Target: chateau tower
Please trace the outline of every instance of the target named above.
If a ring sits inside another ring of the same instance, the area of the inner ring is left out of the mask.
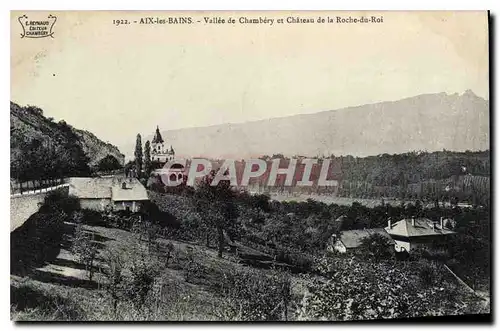
[[[165,142],[161,134],[158,125],[155,134],[151,143],[151,158],[153,162],[165,163],[170,160],[174,159],[175,153],[171,145],[170,148],[171,149],[165,148]]]

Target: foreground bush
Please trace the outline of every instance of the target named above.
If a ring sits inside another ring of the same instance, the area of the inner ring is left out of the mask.
[[[257,270],[245,271],[232,269],[227,272],[225,272],[219,289],[226,298],[226,305],[225,310],[226,318],[230,317],[237,320],[263,321],[284,320],[288,320],[288,312],[291,295],[291,286],[290,279],[286,273],[275,271],[265,273]]]
[[[386,262],[382,263],[368,263],[354,259],[339,259],[331,259],[328,268],[322,265],[323,269],[330,276],[327,282],[315,282],[309,287],[310,295],[305,297],[298,312],[299,319],[306,320],[354,320],[408,318],[412,317],[450,315],[478,313],[480,309],[478,299],[457,286],[443,267],[437,264],[407,263]]]
[[[77,300],[66,293],[45,291],[35,286],[32,281],[25,278],[19,283],[10,287],[11,305],[11,319],[17,321],[77,321],[86,319],[85,313],[78,304]]]

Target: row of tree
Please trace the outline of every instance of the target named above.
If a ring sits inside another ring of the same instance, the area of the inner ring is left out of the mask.
[[[23,187],[23,183],[31,183],[31,187],[42,187],[41,182],[49,182],[69,177],[89,176],[94,172],[107,172],[119,169],[122,167],[119,161],[112,155],[108,155],[99,161],[92,169],[89,165],[89,159],[84,152],[80,145],[74,142],[68,141],[59,144],[50,139],[45,140],[35,138],[18,142],[16,148],[12,151],[11,156],[10,168],[11,178],[15,179],[17,185],[22,192]]]
[[[34,138],[30,140],[24,140],[18,143],[11,156],[10,169],[11,175],[18,183],[29,182],[35,182],[54,179],[59,179],[71,176],[84,176],[89,175],[91,171],[88,164],[88,158],[79,145],[71,141],[67,141],[61,144],[57,144],[50,140],[45,140]]]
[[[128,177],[129,176],[140,178],[148,178],[150,173],[153,169],[158,167],[159,165],[154,162],[151,157],[151,144],[148,139],[144,145],[144,150],[142,143],[142,138],[140,134],[137,134],[136,140],[136,144],[134,154],[134,160],[128,163],[125,167],[125,171]]]

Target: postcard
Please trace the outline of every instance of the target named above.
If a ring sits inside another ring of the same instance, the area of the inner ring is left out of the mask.
[[[11,315],[12,321],[120,321],[319,322],[370,321],[427,322],[491,321],[491,198],[489,12],[483,11],[11,11],[10,167]]]

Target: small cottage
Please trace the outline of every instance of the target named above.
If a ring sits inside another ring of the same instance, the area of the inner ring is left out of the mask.
[[[68,179],[69,187],[69,194],[78,197],[80,201],[81,208],[99,211],[103,211],[106,207],[111,204],[111,188],[113,180],[113,177],[73,177]]]
[[[119,185],[114,184],[111,188],[111,197],[114,211],[121,210],[125,210],[133,212],[138,212],[141,206],[144,201],[149,200],[148,197],[147,192],[143,185],[135,178],[129,178],[129,179],[121,181]]]
[[[110,176],[111,177],[74,177],[69,179],[69,194],[78,197],[82,208],[98,211],[113,210],[113,211],[122,210],[128,210],[132,212],[138,212],[143,202],[149,200],[146,190],[137,178],[130,178]]]

